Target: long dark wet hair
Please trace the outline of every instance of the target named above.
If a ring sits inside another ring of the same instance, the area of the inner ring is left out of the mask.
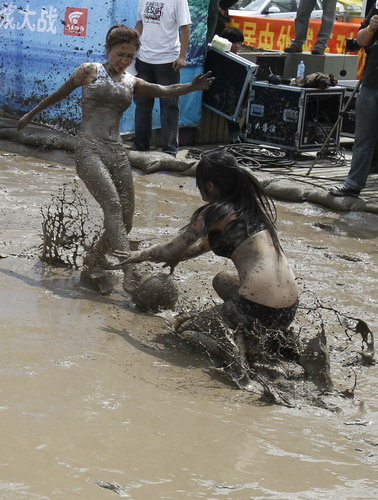
[[[275,224],[277,215],[274,203],[254,176],[244,168],[239,167],[234,156],[223,149],[203,154],[197,166],[196,173],[196,182],[201,194],[208,195],[207,186],[210,181],[216,186],[218,193],[217,199],[201,207],[193,214],[191,222],[195,221],[202,213],[204,218],[204,229],[206,235],[217,221],[229,217],[231,209],[235,214],[237,220],[246,221],[252,227],[261,222],[265,225],[271,237],[278,256],[283,252],[277,234]],[[229,225],[235,223],[234,218]]]
[[[140,47],[140,43],[139,32],[135,28],[131,28],[126,26],[122,24],[118,24],[111,27],[107,32],[105,40],[108,52],[112,47],[118,44],[123,43],[129,43],[134,45],[138,50]]]

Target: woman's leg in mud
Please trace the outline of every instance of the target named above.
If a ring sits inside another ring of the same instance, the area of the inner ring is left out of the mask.
[[[84,263],[87,268],[92,266],[97,265],[105,269],[108,267],[105,257],[106,253],[110,250],[110,244],[105,232],[104,230],[103,232],[89,250],[84,260]]]
[[[190,316],[184,315],[176,320],[175,325],[175,330],[179,337],[184,339],[202,350],[205,350],[216,366],[221,368],[236,382],[238,386],[259,394],[263,392],[260,386],[256,385],[249,377],[246,359],[247,348],[243,332],[238,332],[238,324],[233,323],[233,318],[229,317],[229,313],[225,305],[231,301],[228,301],[223,304],[215,306],[199,313],[194,313]]]
[[[225,373],[240,388],[260,397],[264,396],[281,404],[288,405],[288,400],[274,386],[271,380],[271,370],[266,371],[264,366],[260,363],[262,370],[250,363],[250,353],[255,350],[254,341],[256,337],[252,327],[239,311],[231,299],[222,304],[197,314],[180,318],[176,321],[175,330],[178,336],[206,351],[213,363]],[[273,378],[286,375],[285,371],[276,369]]]
[[[120,146],[115,149],[108,167],[120,200],[121,206],[123,224],[127,234],[131,231],[135,206],[135,201],[133,180],[130,162],[125,151]],[[135,264],[122,265],[122,270],[124,274],[123,285],[124,290],[128,293],[132,293],[139,284],[142,278],[142,267]],[[129,248],[129,241],[125,239],[125,250]]]
[[[84,281],[95,286],[103,294],[110,294],[113,288],[113,281],[111,273],[105,271],[107,264],[106,253],[112,250],[128,250],[127,231],[125,226],[123,205],[114,181],[109,170],[105,165],[103,159],[104,154],[106,163],[112,164],[114,155],[114,148],[106,149],[106,144],[100,154],[97,150],[99,146],[86,139],[82,139],[78,142],[76,150],[76,160],[77,172],[89,191],[102,208],[104,216],[104,230],[99,240],[88,253],[84,262],[86,268],[82,277]],[[133,188],[131,179],[130,192],[132,201],[130,206],[134,207],[134,199]],[[132,213],[128,219],[128,226],[131,227]],[[131,170],[129,165],[129,175],[127,179],[131,178]]]
[[[121,150],[121,147],[115,151],[108,165],[111,176],[118,194],[121,208],[123,224],[127,234],[131,231],[135,206],[134,188],[133,179],[130,162],[125,151]]]
[[[206,350],[211,355],[222,356],[222,350],[219,344],[219,338],[226,326],[221,319],[221,306],[216,306],[198,313],[185,313],[177,318],[174,325],[175,332],[182,338],[188,341],[196,346]]]
[[[241,324],[241,319],[232,301],[228,300],[223,303],[200,312],[193,311],[179,315],[174,324],[175,331],[181,336],[187,331],[198,332],[201,339],[205,336],[215,342],[217,346],[222,348],[222,344],[226,339],[226,344],[233,333]],[[194,335],[192,340],[196,340]]]
[[[212,284],[214,289],[218,295],[222,300],[226,301],[230,299],[237,294],[240,285],[239,278],[237,272],[227,271],[220,271],[213,279]]]
[[[124,212],[120,195],[117,190],[115,183],[110,173],[99,156],[94,154],[84,154],[84,152],[80,152],[77,156],[77,172],[89,191],[100,205],[103,211],[104,217],[104,232],[103,239],[107,238],[111,249],[114,250],[127,250],[127,232],[124,221]],[[130,190],[132,198],[132,202],[130,206],[134,207],[133,194],[133,187],[131,183]],[[131,228],[132,212],[129,224]],[[128,178],[131,179],[131,172]]]

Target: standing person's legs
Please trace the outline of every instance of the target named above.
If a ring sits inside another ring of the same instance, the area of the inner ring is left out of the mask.
[[[378,136],[378,88],[372,87],[362,86],[356,101],[356,123],[354,145],[350,171],[343,185],[333,187],[329,191],[334,195],[338,196],[353,195],[358,195],[361,189],[365,187],[371,164]]]
[[[326,47],[331,34],[335,19],[336,5],[336,0],[323,0],[323,12],[321,25],[319,31],[317,35],[317,40],[314,46],[315,49],[319,49],[323,52]]]
[[[368,87],[362,86],[356,101],[356,124],[355,135],[351,168],[345,181],[345,185],[361,189],[365,187],[371,164],[378,136],[378,88]]]
[[[316,0],[300,0],[300,1],[295,21],[295,38],[294,43],[302,46],[305,42],[307,38],[307,34],[310,16],[316,5]]]
[[[179,104],[179,97],[172,97],[170,98],[160,98],[160,105],[161,132],[162,140],[162,151],[175,156],[177,152],[178,144],[179,119],[180,115]],[[180,79],[180,72],[174,70],[171,63],[155,65],[155,74],[156,82],[162,85],[170,85],[179,83]]]
[[[134,141],[135,149],[142,151],[148,151],[150,148],[150,144],[152,129],[152,111],[154,103],[154,98],[139,96],[135,96],[134,101],[136,106],[135,113],[135,137]],[[146,63],[136,58],[135,68],[136,67],[138,77],[150,83],[157,83],[154,74],[154,65]]]

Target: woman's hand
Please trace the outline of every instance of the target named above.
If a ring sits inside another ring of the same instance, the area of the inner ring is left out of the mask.
[[[204,90],[208,90],[212,84],[215,79],[214,77],[211,77],[211,71],[208,72],[204,74],[200,74],[195,77],[191,83],[192,88],[197,91]]]
[[[139,263],[144,261],[147,260],[146,257],[142,256],[142,254],[143,250],[137,251],[128,251],[114,250],[112,253],[119,258],[120,258],[120,262],[119,265],[121,265],[131,263]]]
[[[168,261],[161,267],[166,268],[170,267],[170,274],[173,274],[175,268],[180,261],[178,260],[172,260]]]
[[[17,130],[19,131],[24,128],[27,124],[31,122],[32,118],[32,116],[30,112],[28,112],[19,119],[17,126]]]
[[[170,267],[170,274],[172,274],[174,269],[180,260],[175,259],[171,259],[164,261],[160,259],[155,259],[153,255],[150,255],[148,249],[138,251],[120,251],[116,250],[112,253],[119,258],[125,257],[125,260],[120,260],[119,267],[125,264],[138,263],[149,261],[162,262],[164,263],[163,267]]]

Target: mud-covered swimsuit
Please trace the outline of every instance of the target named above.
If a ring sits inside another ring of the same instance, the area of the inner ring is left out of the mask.
[[[82,87],[82,102],[83,114],[82,127],[76,144],[75,157],[79,175],[80,175],[80,165],[87,162],[92,157],[95,162],[98,159],[108,167],[122,163],[128,163],[128,159],[119,134],[119,122],[124,112],[130,105],[132,101],[134,88],[136,80],[134,76],[126,72],[121,82],[114,82],[107,73],[105,67],[100,63],[94,63],[97,68],[97,75],[95,79]],[[103,108],[114,112],[115,123],[111,126],[117,133],[116,140],[106,140],[98,137],[90,133],[90,123],[99,108]]]
[[[85,115],[95,109],[103,107],[116,111],[121,118],[123,112],[129,107],[132,101],[134,88],[136,80],[134,76],[126,72],[122,75],[122,81],[118,82],[113,81],[106,71],[104,65],[100,63],[95,63],[97,70],[97,77],[90,83],[83,85],[82,93],[83,101],[83,113]]]
[[[286,328],[293,322],[298,306],[298,299],[293,305],[283,308],[274,308],[248,300],[242,296],[238,295],[229,300],[235,305],[238,313],[242,316],[243,322],[246,320],[248,326],[253,326],[256,319],[264,326],[268,328]]]
[[[235,249],[244,241],[253,235],[266,229],[266,225],[258,219],[254,225],[250,225],[246,220],[240,219],[236,219],[229,224],[226,229],[223,230],[209,231],[208,236],[209,246],[216,255],[230,258]]]
[[[255,323],[256,319],[265,327],[279,327],[284,328],[288,327],[293,320],[298,306],[298,301],[289,307],[281,308],[274,308],[248,300],[242,296],[237,295],[228,301],[226,301],[224,309],[225,315],[234,322],[240,323],[236,315],[241,315],[241,320],[251,326]],[[265,223],[258,219],[252,224],[248,223],[245,219],[236,219],[230,223],[228,227],[223,230],[209,231],[208,236],[209,245],[213,252],[217,255],[229,258],[238,246],[251,236],[267,229]],[[229,306],[226,302],[231,302],[235,309]]]

